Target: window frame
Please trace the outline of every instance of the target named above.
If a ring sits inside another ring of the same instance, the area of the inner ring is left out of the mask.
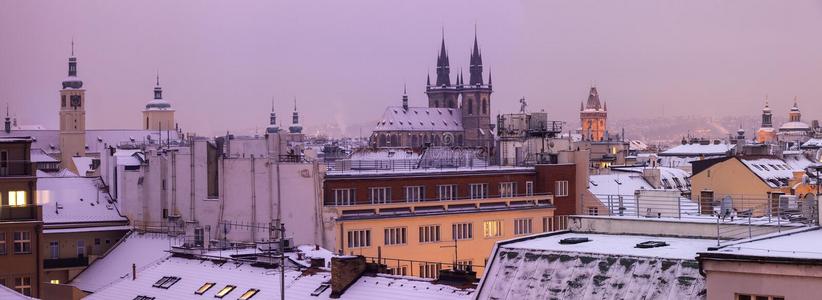
[[[557,180],[559,181],[555,181],[555,185],[554,196],[559,197],[565,197],[569,196],[569,181],[565,180]]]
[[[216,283],[214,282],[206,282],[196,290],[195,291],[194,293],[197,295],[202,295],[215,286],[216,286]]]
[[[467,240],[473,240],[473,222],[461,222],[452,224],[452,240],[458,241]]]
[[[23,295],[27,296],[31,296],[32,294],[32,290],[31,277],[27,276],[22,276],[20,277],[15,277],[14,280],[15,280],[14,285],[14,290]]]
[[[441,242],[441,225],[437,224],[430,224],[424,225],[419,226],[419,235],[418,237],[419,243],[425,244],[430,243],[436,243]]]
[[[404,187],[405,193],[405,198],[406,202],[421,202],[424,200],[425,196],[425,186],[421,185],[416,185],[414,186],[406,186]],[[410,196],[414,195],[414,197]]]
[[[350,206],[356,204],[356,194],[355,189],[351,188],[338,188],[332,190],[334,195],[334,206]]]
[[[534,182],[532,181],[526,181],[525,183],[526,189],[525,194],[526,192],[526,196],[534,196]]]
[[[516,194],[516,189],[517,187],[516,182],[500,182],[499,185],[499,194],[500,198],[513,197],[515,197],[517,193]]]
[[[488,183],[472,183],[470,184],[469,185],[469,198],[472,199],[487,199],[488,197]]]
[[[487,220],[483,222],[483,238],[497,238],[503,236],[503,225],[501,220]],[[490,225],[495,225],[492,229]]]
[[[366,248],[371,247],[371,229],[351,229],[347,231],[347,239],[348,237],[347,244],[349,249]]]
[[[533,232],[533,219],[531,218],[517,218],[513,220],[514,224],[514,235],[525,235],[532,234]]]
[[[372,204],[387,204],[392,202],[391,191],[391,187],[369,187],[369,202]]]
[[[406,245],[407,243],[407,227],[389,227],[384,229],[384,237],[383,244],[387,246]]]
[[[6,246],[6,232],[0,232],[0,256],[3,256],[8,254]]]
[[[32,231],[15,231],[13,235],[14,254],[17,255],[32,254],[31,239]],[[18,238],[18,234],[20,235]]]
[[[457,200],[457,194],[458,188],[457,184],[441,184],[437,186],[437,200],[442,201]]]

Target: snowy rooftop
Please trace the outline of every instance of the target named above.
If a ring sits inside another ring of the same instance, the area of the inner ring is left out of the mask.
[[[734,147],[734,145],[723,143],[716,144],[712,143],[705,145],[697,143],[690,144],[678,145],[659,154],[662,156],[698,156],[702,155],[707,156],[719,156],[728,154]]]
[[[651,236],[564,233],[536,236],[498,243],[498,247],[492,257],[478,291],[478,298],[483,299],[688,299],[705,299],[705,283],[695,259],[697,252],[706,250],[709,246],[714,245],[715,241],[681,238],[666,238]],[[669,245],[653,248],[636,248],[636,244],[648,241],[661,241]],[[571,237],[587,238],[591,241],[575,244],[559,244],[560,240]]]
[[[444,108],[410,107],[406,111],[401,107],[388,107],[385,111],[381,119],[375,126],[374,131],[463,131],[461,112],[459,109]]]
[[[564,233],[544,236],[503,245],[502,247],[508,249],[548,250],[566,252],[609,254],[624,256],[668,258],[673,259],[695,259],[697,252],[708,250],[708,247],[716,246],[716,240],[689,238],[663,237],[639,235],[620,235],[585,233]],[[634,247],[639,243],[648,241],[659,241],[666,242],[669,246],[643,249]],[[590,239],[589,242],[567,245],[559,244],[560,240],[577,237]]]
[[[87,149],[87,152],[95,153],[103,151],[105,145],[117,145],[130,143],[133,138],[135,143],[141,143],[148,142],[149,139],[155,143],[161,138],[165,142],[169,135],[172,140],[178,140],[179,138],[176,131],[162,132],[162,134],[156,131],[127,129],[88,129],[85,136]],[[10,134],[0,130],[0,138],[6,137],[29,136],[33,139],[32,148],[39,148],[48,153],[53,153],[60,152],[60,148],[59,130],[12,130]]]
[[[166,251],[170,250],[170,240],[167,236],[160,234],[143,234],[131,233],[125,237],[107,253],[102,257],[94,261],[92,264],[73,279],[70,284],[84,291],[94,292],[120,279],[130,277],[133,263],[139,271],[152,264],[162,260],[171,255]]]
[[[775,234],[769,235],[763,238],[757,238],[752,241],[747,241],[723,247],[718,250],[708,252],[708,253],[729,254],[734,255],[757,256],[780,258],[813,259],[822,259],[822,230],[817,228],[810,230],[803,230],[786,234]]]
[[[763,180],[771,187],[778,187],[788,185],[788,180],[792,178],[794,169],[782,160],[777,158],[760,158],[756,159],[739,159],[750,170]]]
[[[43,150],[39,148],[32,148],[31,151],[31,157],[30,155],[31,162],[37,163],[42,162],[58,162],[60,161],[50,156]]]
[[[138,271],[136,280],[125,278],[101,289],[85,299],[133,299],[139,295],[164,299],[203,299],[214,298],[216,294],[228,285],[236,287],[226,295],[226,299],[236,299],[248,291],[254,289],[259,290],[249,300],[280,299],[279,270],[252,266],[251,264],[231,261],[220,263],[209,260],[192,259],[169,257]],[[447,286],[434,284],[428,281],[385,276],[363,276],[343,293],[340,299],[376,300],[399,299],[417,300],[422,299],[471,299],[474,291],[457,289]],[[285,299],[328,299],[332,289],[318,290],[322,286],[331,280],[331,273],[322,271],[314,272],[301,272],[293,270],[285,270]],[[154,287],[155,283],[167,276],[179,277],[178,281],[165,288]],[[200,295],[194,293],[206,283],[215,283],[213,286]],[[316,296],[311,295],[318,291]]]
[[[658,167],[661,176],[660,181],[661,186],[666,189],[677,189],[684,192],[690,190],[688,179],[691,175],[689,173],[681,169],[669,167]],[[621,171],[642,174],[644,167],[614,167],[611,171],[619,172]]]
[[[381,160],[402,159],[406,159],[410,160],[415,159],[419,159],[422,155],[418,152],[414,151],[411,149],[382,149],[362,148],[356,150],[352,153],[348,159],[353,160]]]
[[[4,285],[0,285],[0,300],[30,300],[35,298],[28,297],[21,294],[9,288]]]
[[[141,150],[131,149],[117,149],[114,155],[116,159],[117,165],[130,166],[140,166],[145,159],[145,154]]]
[[[641,189],[654,189],[640,174],[630,173],[620,173],[601,175],[590,175],[588,188],[591,193],[595,195],[628,195],[633,196],[635,191]]]
[[[73,162],[77,170],[77,175],[82,176],[87,176],[87,172],[93,170],[92,168],[93,158],[91,157],[72,157]]]
[[[101,190],[102,182],[98,177],[38,177],[37,184],[38,201],[43,207],[43,220],[46,225],[57,223],[102,222],[127,222],[126,218],[120,215],[115,205],[107,193]]]
[[[822,148],[822,139],[817,138],[813,138],[811,139],[810,139],[804,143],[803,143],[801,147],[804,148]]]

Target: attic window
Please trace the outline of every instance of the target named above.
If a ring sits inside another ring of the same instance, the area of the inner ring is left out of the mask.
[[[208,282],[204,284],[201,287],[195,291],[195,294],[200,295],[204,294],[207,291],[215,285],[217,284],[212,282]]]
[[[767,167],[767,165],[766,167],[763,163],[763,165],[760,165],[764,170],[769,171],[770,171]]]
[[[752,165],[758,170],[762,170],[762,168],[758,165],[754,165],[756,164]]]
[[[152,297],[139,295],[139,296],[136,297],[132,300],[154,300],[155,298],[156,297]]]
[[[153,287],[158,288],[167,289],[169,288],[179,281],[180,279],[179,277],[169,276],[165,276],[153,284]]]
[[[570,237],[572,238],[567,238],[559,240],[559,244],[567,245],[572,244],[576,244],[588,242],[592,241],[589,238],[585,237]]]
[[[247,300],[251,298],[255,295],[261,290],[257,289],[249,289],[249,290],[242,294],[238,299],[239,300]]]
[[[670,245],[666,242],[662,241],[647,241],[636,244],[635,248],[640,248],[644,249],[649,248],[655,248],[667,246]]]
[[[214,297],[217,298],[222,298],[224,297],[236,288],[236,286],[232,285],[227,285],[218,292]]]

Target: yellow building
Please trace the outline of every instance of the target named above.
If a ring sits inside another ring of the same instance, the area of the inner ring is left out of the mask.
[[[86,149],[85,138],[85,132],[86,128],[85,119],[85,107],[86,103],[85,92],[83,88],[83,82],[77,75],[77,60],[74,56],[72,43],[72,54],[69,60],[68,76],[62,83],[62,88],[60,91],[60,109],[59,113],[60,129],[59,135],[60,139],[60,144],[61,162],[64,167],[76,173],[77,169],[74,165],[72,157],[79,156],[85,156]]]
[[[816,188],[812,181],[804,179],[806,175],[813,176],[804,170],[800,165],[810,163],[810,159],[788,163],[784,160],[775,157],[765,156],[757,156],[745,157],[729,156],[692,162],[693,168],[693,173],[691,177],[692,199],[698,202],[702,213],[709,214],[715,209],[713,204],[730,199],[733,207],[740,211],[751,209],[757,214],[767,214],[769,202],[775,209],[778,200],[781,195],[793,195],[800,199],[814,199]]]
[[[591,87],[587,101],[584,106],[581,102],[580,110],[581,130],[580,134],[583,136],[583,140],[594,141],[604,141],[607,129],[607,103],[601,104],[596,87]]]

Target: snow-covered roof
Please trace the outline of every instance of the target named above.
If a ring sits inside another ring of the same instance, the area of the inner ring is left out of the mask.
[[[30,155],[31,162],[37,163],[46,162],[44,163],[51,162],[58,162],[60,161],[48,155],[43,149],[37,148],[32,148],[31,151],[31,157]]]
[[[822,139],[818,138],[812,138],[810,139],[801,145],[802,148],[822,148]]]
[[[101,190],[102,180],[97,177],[38,177],[37,183],[38,203],[42,205],[43,215],[43,220],[46,225],[57,223],[109,222],[127,222],[127,219],[119,214],[116,205],[106,192]]]
[[[808,159],[804,154],[800,152],[794,153],[788,153],[788,151],[783,151],[783,158],[784,162],[788,165],[794,170],[804,170],[809,167],[816,164],[812,160]]]
[[[796,121],[794,122],[787,122],[782,124],[779,129],[781,131],[809,131],[811,126],[806,123],[800,121]]]
[[[810,230],[805,229],[798,232],[793,231],[786,234],[775,234],[769,235],[763,238],[756,238],[750,241],[746,241],[723,247],[714,251],[709,251],[706,253],[717,253],[726,254],[780,258],[815,259],[822,259],[822,231],[818,227]]]
[[[643,151],[648,149],[648,145],[642,141],[638,140],[632,140],[630,141],[629,142],[629,150],[638,151]]]
[[[394,106],[386,109],[381,119],[377,123],[374,129],[375,132],[384,131],[463,131],[462,117],[460,109],[444,108],[410,107],[406,110],[398,106]]]
[[[114,155],[116,159],[117,165],[130,166],[140,166],[145,159],[145,154],[141,150],[133,149],[117,149]]]
[[[250,300],[280,299],[279,270],[253,266],[249,263],[231,262],[218,263],[210,260],[190,259],[175,257],[169,257],[138,271],[136,280],[125,278],[105,287],[90,295],[86,299],[133,299],[140,295],[165,299],[210,299],[228,284],[236,287],[226,295],[226,299],[236,299],[251,289],[259,290]],[[375,300],[396,299],[416,300],[421,299],[472,299],[473,290],[461,290],[447,286],[434,284],[429,281],[386,276],[363,276],[343,293],[339,299]],[[311,296],[321,285],[328,284],[331,278],[331,273],[322,271],[306,273],[287,269],[285,275],[285,299],[329,299],[331,288],[325,289],[316,296]],[[152,287],[156,282],[166,276],[173,276],[181,279],[167,288]],[[194,293],[208,281],[216,284],[199,296]]]
[[[92,166],[93,158],[91,157],[72,157],[73,162],[75,166],[77,169],[77,175],[82,176],[86,176],[88,171],[92,171]]]
[[[170,256],[170,239],[167,235],[159,234],[140,234],[132,232],[125,237],[103,256],[96,260],[73,279],[70,284],[84,291],[94,292],[120,279],[130,277],[133,263],[139,271]]]
[[[699,274],[699,267],[695,259],[696,253],[716,244],[714,240],[633,235],[619,235],[572,233],[556,233],[498,243],[498,247],[489,262],[478,292],[478,299],[533,299],[540,298],[575,299],[705,299],[705,278]],[[666,242],[667,246],[648,248],[636,248],[637,244],[649,241]],[[589,241],[576,244],[560,244],[561,239],[572,238],[589,238]]]
[[[595,175],[590,175],[588,188],[590,192],[596,195],[628,195],[633,196],[636,190],[645,189],[654,189],[641,175],[632,173],[613,173],[615,174]]]
[[[770,187],[775,188],[782,186],[786,186],[788,182],[793,176],[794,169],[782,160],[777,158],[759,158],[755,159],[740,159],[741,162],[750,170],[767,183]]]
[[[133,138],[135,143],[148,142],[149,138],[154,144],[161,139],[165,142],[169,135],[172,141],[180,139],[176,131],[161,132],[148,130],[126,129],[87,129],[85,136],[85,141],[88,148],[85,152],[98,153],[103,151],[105,145],[114,146],[130,143]],[[60,152],[60,147],[59,130],[12,130],[9,134],[4,131],[0,131],[0,138],[5,137],[10,137],[29,136],[33,139],[32,148],[41,148],[47,153],[53,153]]]
[[[0,300],[28,300],[35,299],[21,294],[9,288],[4,285],[0,285]]]
[[[665,189],[677,189],[681,191],[689,191],[690,189],[688,182],[690,175],[688,172],[678,168],[668,167],[656,167],[659,169],[661,178],[659,184]],[[642,174],[645,167],[613,167],[611,170],[615,172],[628,172]]]
[[[353,160],[394,160],[398,159],[405,160],[416,160],[421,157],[421,153],[414,151],[411,149],[383,149],[361,148],[355,150],[348,159]]]
[[[725,143],[714,144],[714,143],[707,144],[694,143],[690,144],[679,145],[660,153],[660,156],[718,156],[727,155],[736,146]]]

